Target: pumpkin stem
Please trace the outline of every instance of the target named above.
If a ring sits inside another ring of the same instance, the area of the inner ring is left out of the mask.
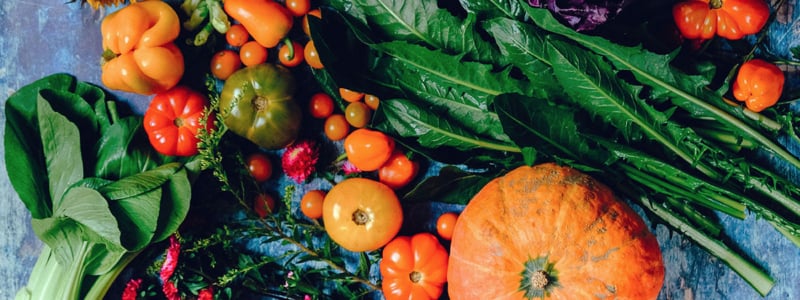
[[[421,273],[417,271],[412,271],[409,275],[409,277],[412,283],[417,283],[421,281],[423,276],[422,273]]]
[[[256,111],[261,111],[266,109],[268,105],[268,101],[265,97],[257,96],[252,100],[252,104]]]
[[[724,0],[710,0],[709,3],[710,10],[711,9],[718,9],[722,7],[723,5]]]
[[[533,288],[540,289],[544,289],[549,283],[549,278],[546,271],[544,270],[537,270],[537,271],[533,273],[530,279],[531,281],[531,285]]]
[[[359,225],[363,225],[367,224],[370,220],[370,217],[368,213],[360,209],[355,210],[352,215],[352,220],[355,224]]]

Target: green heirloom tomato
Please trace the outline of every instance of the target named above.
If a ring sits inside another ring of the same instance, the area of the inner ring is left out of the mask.
[[[280,149],[294,141],[297,136],[300,127],[302,115],[301,109],[293,98],[295,87],[295,81],[290,71],[283,66],[269,63],[258,64],[235,71],[225,82],[220,97],[220,109],[225,125],[234,133],[246,138],[261,147],[268,149]]]

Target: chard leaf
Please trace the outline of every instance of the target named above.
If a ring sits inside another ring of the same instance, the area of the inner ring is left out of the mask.
[[[502,151],[519,152],[518,148],[509,143],[505,143],[479,136],[465,129],[456,123],[430,110],[430,107],[423,107],[411,101],[403,99],[389,99],[381,102],[381,107],[387,119],[384,130],[394,131],[399,135],[405,137],[416,137],[421,145],[430,148],[448,146],[463,150],[482,148]]]
[[[157,227],[151,242],[158,242],[167,238],[177,230],[187,215],[190,207],[192,196],[192,185],[186,168],[181,168],[172,174],[169,181],[161,188],[162,192]]]
[[[411,74],[405,74],[397,78],[398,84],[407,94],[412,95],[415,101],[432,106],[433,110],[441,112],[454,121],[459,123],[464,127],[479,135],[485,135],[500,141],[508,142],[510,138],[504,133],[497,114],[489,110],[489,104],[494,97],[480,93],[468,93],[460,90],[456,87],[444,86],[435,81]]]
[[[614,65],[616,69],[630,71],[637,80],[651,87],[658,93],[670,95],[670,100],[676,105],[698,117],[710,117],[741,133],[745,138],[755,140],[766,150],[779,157],[795,167],[800,168],[800,160],[776,142],[768,137],[758,129],[758,125],[748,119],[740,107],[734,107],[725,103],[720,95],[706,88],[707,80],[701,76],[693,76],[679,71],[670,65],[672,55],[659,55],[645,50],[640,47],[629,47],[615,44],[601,37],[581,34],[561,24],[545,9],[540,9],[525,7],[527,13],[530,18],[537,26],[554,33],[559,34],[608,59]]]
[[[425,47],[400,41],[392,41],[373,46],[389,56],[391,60],[387,68],[398,70],[404,70],[404,74],[414,74],[418,72],[420,76],[426,76],[430,80],[434,80],[477,92],[495,96],[504,93],[530,93],[527,82],[515,79],[509,75],[510,69],[506,69],[500,72],[494,72],[493,66],[476,62],[463,61],[461,56],[450,55],[438,50],[431,50]]]
[[[558,97],[562,95],[564,90],[556,79],[549,59],[546,55],[546,49],[545,34],[532,25],[504,18],[497,18],[485,21],[484,26],[496,41],[503,55],[526,76],[531,83],[533,90],[538,91],[537,97]]]
[[[98,191],[110,200],[120,200],[138,196],[159,188],[171,179],[172,175],[181,168],[180,163],[170,163],[153,169],[122,178],[115,182],[101,187]]]
[[[487,62],[495,60],[499,57],[496,50],[492,44],[482,39],[476,25],[476,15],[471,13],[464,19],[455,16],[445,9],[439,8],[436,0],[408,1],[376,0],[347,1],[353,6],[345,10],[355,17],[362,17],[372,31],[380,34],[385,41],[397,40],[426,45],[439,49],[451,54],[463,54],[474,60]]]
[[[108,202],[109,207],[114,216],[117,221],[122,238],[122,246],[128,251],[139,251],[151,243],[159,222],[160,203],[162,200],[162,192],[161,188],[156,188],[140,194],[135,197],[127,198],[120,200]]]
[[[50,195],[51,199],[61,199],[69,186],[83,178],[83,169],[81,156],[80,133],[77,126],[71,122],[63,115],[52,110],[48,102],[40,97],[37,101],[37,113],[40,135],[47,173]],[[55,200],[52,204],[54,208],[60,206]]]
[[[482,19],[488,19],[498,17],[520,20],[524,17],[525,13],[521,6],[522,5],[528,5],[516,1],[496,0],[459,0],[461,6],[467,11],[478,15]]]
[[[96,149],[97,163],[94,171],[95,176],[115,180],[122,178],[154,168],[158,166],[164,162],[164,158],[156,152],[153,148],[149,146],[149,142],[141,126],[142,119],[139,117],[128,117],[119,120],[109,127],[100,139],[96,142]]]

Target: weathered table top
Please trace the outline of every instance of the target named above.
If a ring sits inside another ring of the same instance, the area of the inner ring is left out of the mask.
[[[101,52],[99,28],[102,12],[61,0],[26,0],[22,1],[0,1],[0,99],[3,103],[17,89],[37,79],[56,72],[69,72],[81,80],[98,83],[100,74],[99,60]],[[758,294],[734,272],[677,232],[658,224],[654,230],[660,243],[666,263],[666,280],[659,299],[759,299]],[[4,160],[0,160],[0,233],[0,299],[11,299],[24,284],[38,255],[41,243],[31,230],[29,214],[10,185]],[[743,221],[722,217],[727,232],[736,244],[759,265],[764,267],[776,280],[776,286],[765,299],[800,299],[800,248],[790,243],[765,222],[751,217]],[[774,26],[775,35],[784,39],[773,39],[771,46],[775,52],[788,55],[788,44],[800,36],[799,7],[794,1],[789,1],[789,10],[783,13],[783,22]],[[118,97],[131,103],[134,111],[141,112],[146,104],[141,97],[117,92]],[[0,112],[0,131],[5,129],[5,111]],[[790,74],[790,81],[798,79],[796,71]]]

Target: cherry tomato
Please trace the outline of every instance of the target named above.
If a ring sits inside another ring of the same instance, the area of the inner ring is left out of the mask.
[[[298,17],[302,16],[309,12],[310,8],[310,0],[286,0],[285,4],[287,8],[292,14],[293,16]]]
[[[325,191],[319,190],[310,190],[301,198],[300,205],[301,212],[307,217],[311,219],[318,219],[322,217],[323,213],[323,202],[326,194]]]
[[[367,178],[347,178],[335,185],[326,195],[323,202],[323,221],[326,231],[332,240],[345,249],[356,252],[375,250],[385,245],[394,238],[399,231],[403,220],[403,211],[399,201],[393,190],[381,183]]]
[[[388,161],[394,151],[395,143],[393,139],[382,132],[365,128],[358,128],[346,136],[344,143],[344,149],[348,159],[354,166],[360,170],[368,172],[378,170],[382,165]]]
[[[348,134],[350,130],[350,126],[346,119],[344,115],[340,114],[332,114],[327,117],[324,123],[324,131],[327,137],[332,141],[338,141],[344,139]]]
[[[253,208],[257,215],[261,218],[265,218],[269,214],[275,211],[276,201],[274,197],[269,194],[265,193],[259,193],[254,199]]]
[[[762,59],[751,59],[743,64],[739,69],[735,80],[732,89],[733,94],[736,99],[745,103],[746,107],[752,111],[759,112],[776,104],[782,94],[785,78],[782,70],[775,65]]]
[[[305,59],[309,66],[316,69],[323,69],[324,67],[320,59],[314,44],[313,40],[309,40],[304,48],[304,53]]]
[[[278,55],[280,63],[288,67],[294,67],[300,65],[304,60],[304,50],[302,45],[292,40],[291,44],[291,48],[284,44],[280,47]],[[294,49],[291,52],[290,49]]]
[[[321,19],[322,18],[321,11],[321,10],[317,8],[311,10],[303,17],[302,26],[303,31],[306,35],[310,35],[310,32],[308,20],[308,16],[311,15]]]
[[[378,169],[379,181],[394,189],[402,188],[412,181],[417,174],[419,167],[418,163],[410,159],[401,151],[395,150],[385,164]]]
[[[376,111],[380,103],[380,99],[376,96],[371,94],[366,94],[364,97],[364,102],[369,108]]]
[[[438,234],[441,238],[449,241],[452,237],[454,227],[456,222],[458,218],[458,214],[454,212],[446,212],[442,214],[437,218],[436,229]]]
[[[339,88],[339,91],[341,98],[348,102],[356,102],[362,100],[364,97],[364,93],[359,92],[355,91],[345,88]]]
[[[267,155],[263,153],[259,152],[255,152],[247,157],[246,164],[249,172],[254,179],[258,182],[263,182],[269,179],[272,175],[273,170],[272,163]]]
[[[239,55],[234,51],[228,49],[224,49],[216,53],[211,59],[211,63],[210,67],[212,75],[221,80],[225,80],[232,74],[237,70],[241,68],[241,61]]]
[[[443,291],[444,285],[447,280],[447,273],[449,256],[447,251],[439,242],[433,234],[425,232],[410,236],[398,236],[385,246],[382,253],[382,259],[379,267],[382,278],[382,290],[386,300],[427,299],[439,299]]]
[[[372,112],[370,108],[363,102],[352,102],[348,104],[345,110],[345,115],[346,119],[350,125],[356,128],[362,128],[366,126],[369,122],[371,117]]]
[[[309,112],[311,116],[318,119],[322,119],[326,118],[332,114],[334,110],[334,104],[333,100],[329,95],[325,93],[320,92],[311,96],[309,104]]]
[[[167,91],[155,94],[143,116],[143,127],[153,148],[161,154],[175,156],[191,156],[197,154],[199,140],[196,136],[200,128],[205,127],[209,129],[213,128],[213,118],[210,117],[205,125],[201,123],[201,118],[209,103],[205,95],[184,86],[179,85]]]
[[[250,39],[250,35],[242,24],[232,24],[228,30],[225,35],[227,43],[231,46],[236,47],[240,47],[246,43]]]
[[[261,45],[255,41],[249,41],[242,45],[239,51],[240,55],[240,59],[245,66],[252,66],[260,64],[266,62],[268,53],[266,48]]]

